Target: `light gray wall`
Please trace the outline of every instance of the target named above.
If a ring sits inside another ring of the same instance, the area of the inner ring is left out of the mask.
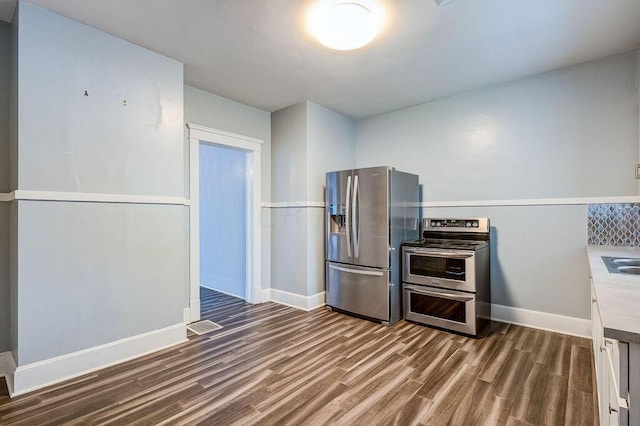
[[[352,168],[355,162],[355,121],[349,117],[335,112],[309,101],[305,101],[272,113],[272,163],[273,167],[272,190],[273,202],[324,202],[325,172],[336,170]],[[324,269],[324,209],[313,206],[301,207],[277,207],[272,209],[272,288],[306,296],[316,294],[325,290]]]
[[[10,45],[9,84],[7,99],[9,103],[8,132],[9,156],[8,160],[9,174],[9,189],[13,190],[17,188],[18,122],[18,17],[20,6],[18,1],[15,8],[10,30]],[[8,273],[9,295],[7,301],[8,313],[11,320],[6,325],[9,330],[9,347],[15,361],[18,356],[18,301],[17,252],[18,243],[17,228],[17,201],[9,204],[9,227],[8,231],[9,239],[7,254],[9,261]],[[0,242],[0,250],[3,247]]]
[[[0,353],[11,350],[10,331],[10,310],[11,306],[10,301],[10,259],[9,255],[10,243],[10,203],[0,203]]]
[[[272,178],[272,202],[307,201],[307,110],[308,102],[305,101],[272,113],[271,117],[272,127],[272,165],[273,169]]]
[[[353,167],[355,162],[356,121],[348,116],[330,110],[312,102],[307,102],[307,201],[324,201],[324,192],[326,173],[332,171],[348,169]]]
[[[182,321],[184,275],[186,266],[182,260],[186,245],[182,224],[187,211],[183,206],[19,201],[18,231],[19,237],[18,257],[19,295],[19,364],[27,364],[173,325]]]
[[[19,189],[54,191],[173,196],[182,197],[184,173],[182,134],[182,113],[183,91],[181,63],[27,3],[23,3],[20,10],[19,47],[19,177]]]
[[[335,112],[312,102],[307,102],[307,173],[306,180],[308,201],[324,201],[324,192],[327,172],[353,168],[355,163],[355,151],[356,121],[348,116]],[[325,214],[322,208],[313,207],[307,209],[307,294],[312,295],[325,290]]]
[[[271,254],[272,258],[271,279],[271,288],[305,296],[308,295],[307,256],[308,245],[307,232],[307,214],[309,209],[304,207],[272,209],[272,241]]]
[[[489,217],[492,225],[491,259],[492,303],[496,304],[581,318],[590,318],[590,290],[588,286],[589,269],[586,253],[586,207],[581,205],[562,206],[532,206],[445,208],[423,208],[423,217]]]
[[[183,196],[184,185],[183,94],[182,64],[23,1],[19,11],[18,125],[19,189],[54,191],[108,193],[134,195]],[[17,284],[13,285],[12,306],[17,314],[17,362],[22,365],[162,328],[182,322],[187,272],[188,210],[185,206],[70,202],[18,201],[17,213]]]
[[[261,160],[261,197],[264,202],[269,202],[271,198],[271,114],[267,112],[185,85],[184,90],[184,123],[191,123],[256,138],[263,140]],[[261,215],[261,245],[262,259],[261,264],[262,288],[270,288],[271,265],[270,249],[271,243],[271,213],[269,208],[262,208]],[[185,149],[189,148],[185,129]],[[184,291],[188,293],[188,288]],[[186,183],[188,189],[188,181]]]
[[[12,57],[11,40],[11,25],[0,20],[0,193],[10,192],[10,133],[9,129],[10,119],[9,112]],[[0,203],[0,352],[10,351],[10,284],[9,261],[9,212],[10,206],[6,203]]]
[[[272,132],[272,202],[280,202],[305,201],[307,197],[307,102],[305,101],[275,112],[271,114]],[[297,207],[295,208],[271,208],[271,288],[307,296],[307,207]]]
[[[10,180],[10,156],[9,152],[10,142],[9,119],[11,70],[12,62],[11,35],[11,25],[0,20],[0,193],[11,191]]]
[[[9,187],[13,190],[17,188],[18,170],[18,162],[17,158],[18,152],[18,144],[17,140],[18,136],[18,20],[17,18],[21,4],[17,2],[14,12],[14,18],[12,21],[10,31],[10,49],[9,54],[11,59],[10,63],[9,78],[8,100],[9,104],[9,132],[8,136],[9,150],[9,170],[10,178]]]
[[[18,361],[18,270],[18,261],[17,257],[18,249],[18,202],[12,202],[9,206],[9,250],[10,296],[10,349],[15,360]]]
[[[400,169],[418,173],[424,186],[423,197],[425,201],[605,196],[638,194],[633,172],[638,154],[638,101],[634,78],[636,65],[635,51],[472,92],[359,121],[357,139],[357,167],[391,163]]]
[[[635,51],[624,54],[476,91],[359,121],[357,125],[356,160],[358,168],[389,163],[400,169],[419,174],[423,192],[423,201],[480,200],[637,195],[638,187],[632,172],[638,155],[638,99],[633,85],[636,68]],[[494,225],[492,295],[494,303],[581,318],[589,318],[588,268],[586,261],[586,206],[534,206],[528,207],[456,208],[425,209],[423,215],[452,216],[488,216]]]
[[[325,291],[325,280],[325,208],[311,207],[306,209],[307,227],[307,248],[306,252],[307,270],[307,281],[306,295],[312,295]]]
[[[261,194],[263,202],[271,200],[271,118],[270,113],[265,111],[236,102],[187,85],[184,85],[184,123],[191,123],[216,129],[239,134],[263,140],[261,162],[262,171],[261,178]]]
[[[200,285],[242,298],[246,298],[246,272],[247,200],[247,154],[243,151],[205,144],[200,144],[199,154],[200,168],[199,196],[200,256]]]

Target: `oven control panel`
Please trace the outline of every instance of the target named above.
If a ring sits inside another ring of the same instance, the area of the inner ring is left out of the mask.
[[[468,219],[470,220],[462,219],[431,219],[429,223],[430,227],[445,228],[479,228],[479,221],[476,219]]]
[[[469,219],[449,218],[425,218],[423,221],[423,230],[454,232],[488,232],[489,228],[488,218],[473,218]]]

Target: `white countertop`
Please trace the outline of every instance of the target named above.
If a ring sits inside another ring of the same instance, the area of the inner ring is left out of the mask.
[[[597,299],[604,327],[604,336],[610,338],[631,343],[640,343],[640,275],[610,273],[600,256],[640,258],[640,248],[604,246],[588,246],[587,251]]]

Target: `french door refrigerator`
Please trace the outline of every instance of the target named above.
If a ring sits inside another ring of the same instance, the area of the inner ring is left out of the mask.
[[[390,326],[402,318],[400,271],[400,246],[404,241],[417,239],[419,235],[418,176],[398,171],[386,166],[331,172],[326,174],[326,303],[329,308],[365,317]]]

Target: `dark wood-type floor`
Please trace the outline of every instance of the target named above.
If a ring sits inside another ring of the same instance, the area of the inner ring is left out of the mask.
[[[224,328],[204,336],[190,335],[188,343],[10,400],[4,388],[0,396],[0,424],[42,425],[47,424],[261,424],[367,424],[544,425],[589,425],[594,423],[594,408],[590,340],[499,323],[493,324],[491,333],[483,339],[475,340],[405,322],[388,327],[320,309],[307,313],[273,303],[249,305],[238,299],[203,289],[202,298],[203,317],[221,324]]]

